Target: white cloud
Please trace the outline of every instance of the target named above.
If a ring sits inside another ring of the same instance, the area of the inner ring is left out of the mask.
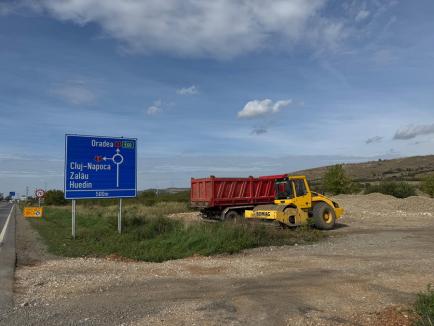
[[[152,105],[147,108],[146,113],[149,115],[154,115],[158,114],[163,111],[162,105],[162,101],[160,100],[156,100]]]
[[[31,2],[34,9],[36,5],[42,10],[46,11],[59,20],[71,21],[79,25],[84,25],[93,23],[99,25],[106,34],[126,44],[129,50],[143,52],[163,52],[172,55],[220,58],[229,58],[267,47],[275,48],[276,43],[271,41],[277,39],[286,47],[300,42],[323,48],[335,43],[341,37],[342,27],[341,19],[326,17],[323,10],[327,0],[272,0],[265,2],[261,0],[238,1],[228,0],[167,0],[163,1],[153,0],[131,0],[127,1],[111,0],[36,0]]]
[[[147,112],[148,115],[154,115],[160,113],[162,111],[161,107],[157,107],[159,106],[151,105],[153,106],[149,106],[146,112]]]
[[[177,94],[182,95],[195,95],[199,93],[199,92],[196,86],[195,85],[191,85],[193,86],[178,89],[176,90]]]
[[[368,10],[363,9],[361,10],[357,13],[357,14],[355,18],[356,21],[359,22],[364,20],[369,17],[370,13]]]
[[[262,100],[254,100],[247,102],[243,109],[238,112],[238,118],[249,118],[271,114],[279,112],[282,109],[288,106],[292,103],[292,99],[286,100],[281,100],[274,103],[269,99]]]
[[[90,89],[88,85],[81,81],[69,81],[62,85],[58,86],[51,90],[51,93],[61,98],[67,102],[74,105],[86,105],[94,103],[97,97],[95,93]]]
[[[373,136],[375,137],[372,137],[366,140],[366,144],[370,144],[377,143],[383,142],[382,141],[384,137],[377,136]]]
[[[401,128],[396,131],[394,138],[396,140],[405,140],[412,139],[418,136],[423,135],[434,134],[434,124],[429,124],[431,125],[409,125]]]

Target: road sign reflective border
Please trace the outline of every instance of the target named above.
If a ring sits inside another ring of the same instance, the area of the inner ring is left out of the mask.
[[[66,199],[90,199],[113,198],[121,198],[136,197],[137,191],[137,138],[130,138],[101,136],[79,135],[73,135],[67,134],[65,137],[65,164],[64,191]]]
[[[42,189],[37,189],[35,192],[35,196],[38,198],[43,198],[45,195],[45,191]]]

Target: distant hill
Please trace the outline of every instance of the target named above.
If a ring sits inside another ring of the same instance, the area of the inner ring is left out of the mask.
[[[434,155],[427,156],[419,156],[395,159],[374,161],[359,163],[343,164],[343,166],[348,175],[355,181],[364,182],[375,182],[385,180],[419,181],[428,174],[434,173]],[[316,184],[320,183],[322,178],[327,170],[328,166],[316,168],[293,172],[291,174],[297,174],[306,175],[308,179],[311,183]]]

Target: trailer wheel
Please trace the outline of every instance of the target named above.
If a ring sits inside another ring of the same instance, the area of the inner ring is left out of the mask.
[[[225,214],[224,219],[226,221],[239,221],[241,218],[240,214],[236,211],[234,210],[230,210]]]
[[[327,204],[328,203],[320,202],[315,205],[313,209],[313,223],[318,229],[329,230],[333,228],[335,223],[336,217],[334,209]]]

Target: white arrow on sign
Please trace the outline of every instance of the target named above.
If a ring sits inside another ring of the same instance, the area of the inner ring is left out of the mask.
[[[119,187],[119,165],[123,164],[124,158],[120,153],[120,149],[118,147],[116,150],[116,154],[115,154],[110,158],[104,156],[102,159],[105,161],[109,160],[113,162],[116,166],[116,187]]]

